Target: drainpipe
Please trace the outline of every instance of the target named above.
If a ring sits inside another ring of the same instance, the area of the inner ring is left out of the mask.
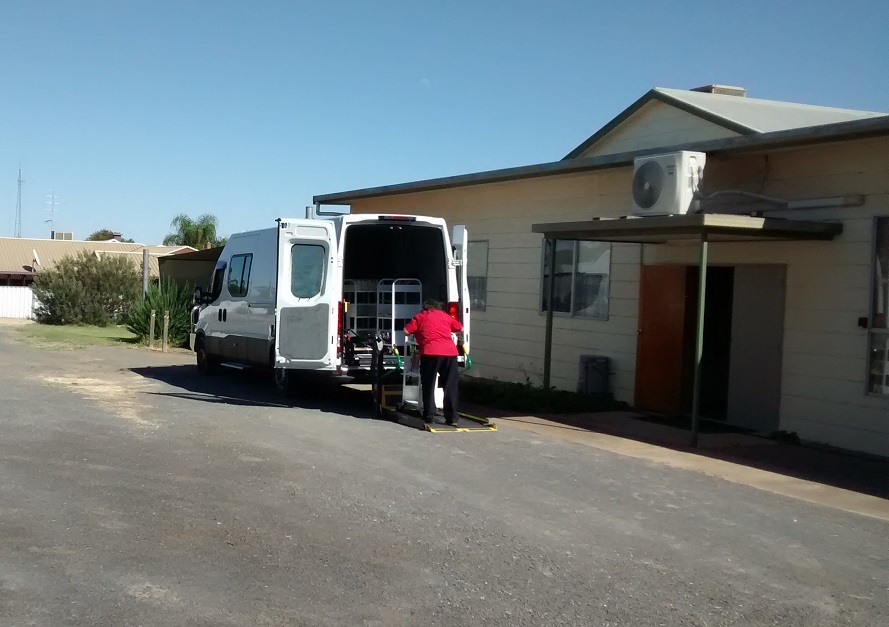
[[[698,444],[698,436],[701,378],[702,370],[701,366],[703,349],[707,268],[708,262],[708,241],[706,233],[702,233],[700,243],[698,298],[696,332],[694,377],[692,407],[691,446],[696,448]]]
[[[547,239],[550,251],[549,258],[549,266],[550,272],[547,283],[546,290],[546,301],[547,305],[544,365],[543,385],[544,389],[549,389],[550,385],[551,373],[552,338],[553,324],[553,297],[555,277],[556,243],[556,239]]]

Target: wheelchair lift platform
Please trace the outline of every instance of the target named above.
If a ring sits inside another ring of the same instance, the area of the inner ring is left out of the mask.
[[[458,422],[454,425],[447,425],[443,416],[437,416],[432,424],[425,423],[419,412],[403,403],[403,389],[401,385],[380,385],[381,396],[379,407],[381,417],[385,418],[406,426],[433,433],[453,433],[468,432],[497,431],[496,424],[487,419],[460,412]]]

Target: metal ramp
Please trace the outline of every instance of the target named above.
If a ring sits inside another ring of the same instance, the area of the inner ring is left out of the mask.
[[[420,415],[403,411],[392,411],[391,415],[392,419],[400,424],[433,433],[451,433],[485,431],[497,431],[496,425],[488,420],[465,413],[460,413],[457,425],[446,425],[440,416],[433,424],[426,424]]]

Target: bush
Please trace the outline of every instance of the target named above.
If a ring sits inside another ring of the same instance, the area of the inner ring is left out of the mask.
[[[473,377],[465,377],[460,380],[460,398],[465,401],[497,408],[524,412],[553,414],[610,411],[626,409],[628,404],[613,400],[609,395],[600,397],[578,394],[572,392],[534,386],[529,383],[513,383]]]
[[[35,311],[37,322],[56,325],[75,324],[105,326],[122,322],[126,318],[130,304],[139,293],[141,280],[140,271],[127,256],[105,255],[99,256],[82,250],[78,255],[63,258],[54,268],[38,274],[32,289],[39,304]]]
[[[187,346],[191,329],[191,311],[193,304],[193,289],[187,284],[180,287],[172,279],[167,279],[160,285],[151,285],[144,300],[135,301],[130,308],[126,327],[143,341],[147,341],[150,335],[151,311],[155,310],[156,314],[154,337],[159,340],[163,334],[163,312],[169,312],[170,318],[168,337],[169,343],[174,346]]]

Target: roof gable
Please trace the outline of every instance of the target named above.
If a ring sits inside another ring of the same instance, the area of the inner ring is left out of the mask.
[[[691,91],[661,88],[654,88],[644,95],[570,153],[564,159],[603,155],[627,150],[625,147],[611,151],[607,143],[620,144],[612,139],[623,134],[633,134],[631,127],[640,120],[640,114],[661,104],[710,124],[692,126],[691,133],[680,141],[665,141],[659,145],[666,146],[718,137],[701,137],[696,134],[705,129],[713,134],[715,128],[722,129],[723,137],[764,133],[818,126],[884,116],[885,113],[852,110]],[[637,148],[656,148],[657,135],[670,135],[670,124],[661,129],[650,129],[650,140]]]

